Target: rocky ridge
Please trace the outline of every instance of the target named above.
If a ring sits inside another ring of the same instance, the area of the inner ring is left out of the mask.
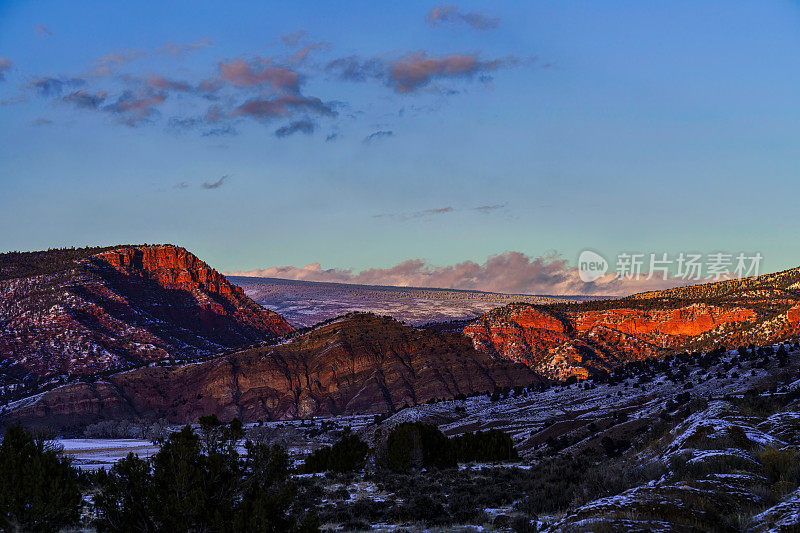
[[[291,332],[291,326],[277,314],[263,308],[245,296],[243,291],[185,249],[170,245],[149,246],[145,245],[103,249],[53,250],[45,252],[0,254],[0,385],[12,386],[30,380],[64,379],[73,376],[102,374],[131,368],[156,361],[173,360],[195,361],[224,350],[276,339]]]
[[[432,400],[492,390],[498,388],[543,383],[542,379],[524,365],[478,352],[460,335],[419,330],[399,323],[389,318],[368,314],[353,314],[302,334],[288,343],[249,349],[196,364],[171,367],[156,366],[115,374],[102,379],[66,385],[29,399],[11,405],[6,421],[16,420],[31,425],[66,427],[91,423],[104,419],[165,419],[173,423],[195,422],[200,415],[215,413],[223,419],[238,417],[247,422],[336,414],[392,412]]]

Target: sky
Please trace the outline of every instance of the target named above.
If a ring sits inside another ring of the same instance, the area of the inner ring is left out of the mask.
[[[793,1],[681,1],[371,2],[0,2],[0,251],[131,243],[174,243],[185,247],[221,271],[311,279],[547,293],[603,291],[620,285],[586,286],[576,281],[578,255],[588,248],[614,263],[620,253],[761,253],[761,272],[800,266],[800,253],[792,237],[800,231],[798,146],[800,139],[800,3]],[[650,280],[637,288],[667,285]]]

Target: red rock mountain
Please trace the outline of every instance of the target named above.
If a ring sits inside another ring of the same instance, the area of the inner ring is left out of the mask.
[[[752,343],[762,344],[795,338],[800,335],[800,268],[749,279],[735,280],[640,294],[621,299],[558,305],[513,304],[490,311],[468,324],[463,331],[478,350],[522,362],[543,375],[557,379],[588,376],[592,372],[608,370],[622,363],[686,349],[706,350],[722,344],[731,347]]]
[[[112,372],[163,360],[194,361],[225,350],[267,340],[273,340],[292,331],[288,323],[275,313],[263,308],[244,295],[243,291],[185,249],[173,245],[57,250],[0,255],[0,385],[24,378],[35,377],[40,380]]]
[[[524,365],[475,351],[467,339],[459,334],[441,333],[405,326],[387,317],[358,313],[338,319],[299,336],[289,343],[255,348],[215,358],[200,364],[171,367],[148,367],[113,375],[94,381],[66,385],[19,404],[4,421],[17,420],[29,425],[45,424],[60,427],[85,424],[108,418],[165,418],[172,422],[194,422],[201,415],[215,413],[226,420],[236,416],[245,421],[269,420],[315,415],[391,412],[403,406],[423,403],[432,398],[451,398],[457,394],[490,391],[496,388],[539,383],[544,380]]]

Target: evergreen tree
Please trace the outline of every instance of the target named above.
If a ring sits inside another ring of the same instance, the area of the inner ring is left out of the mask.
[[[41,438],[36,438],[17,424],[7,428],[0,450],[0,529],[47,532],[55,532],[78,521],[82,504],[80,474],[70,463],[70,459],[60,456],[58,451]]]

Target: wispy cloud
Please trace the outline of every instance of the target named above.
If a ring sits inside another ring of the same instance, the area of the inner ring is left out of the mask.
[[[326,72],[335,76],[343,81],[362,82],[372,79],[378,79],[383,77],[385,72],[386,67],[384,61],[378,58],[361,58],[357,56],[349,56],[336,59],[329,62],[325,68]]]
[[[426,17],[427,22],[433,26],[440,25],[445,23],[454,24],[463,24],[477,30],[486,30],[493,29],[499,26],[500,22],[499,18],[475,12],[465,12],[455,5],[439,5],[431,10]]]
[[[290,47],[295,46],[303,39],[308,35],[306,31],[301,29],[291,33],[280,36],[283,44]]]
[[[238,134],[237,130],[231,126],[223,126],[225,127],[213,128],[203,131],[201,135],[204,137],[214,137],[229,136],[233,136]]]
[[[10,59],[6,57],[0,57],[0,82],[5,81],[5,77],[12,67],[14,63]]]
[[[209,190],[218,189],[229,179],[229,175],[224,175],[214,182],[204,182],[202,185],[203,189]]]
[[[157,52],[161,54],[173,56],[182,56],[194,51],[200,50],[207,47],[213,46],[213,42],[208,38],[204,38],[190,43],[181,43],[169,42],[158,49]]]
[[[91,93],[85,90],[79,90],[66,96],[62,99],[64,102],[72,104],[79,108],[88,109],[97,109],[102,105],[105,100],[107,95],[103,92],[97,93]]]
[[[483,205],[465,209],[457,209],[451,206],[429,209],[407,213],[381,213],[373,215],[373,218],[389,218],[402,221],[430,216],[441,215],[459,211],[472,211],[487,214],[494,211],[503,209],[508,205],[504,203],[505,204]]]
[[[38,36],[43,37],[48,37],[53,35],[53,32],[47,27],[42,24],[39,24],[34,27],[34,31]]]
[[[136,91],[125,91],[112,103],[102,108],[102,110],[118,116],[123,123],[129,126],[136,126],[144,122],[149,121],[158,114],[158,108],[166,99],[167,93],[147,88]]]
[[[260,120],[267,120],[288,115],[295,111],[301,110],[315,113],[322,115],[335,116],[336,114],[331,105],[324,103],[319,98],[312,98],[294,94],[290,94],[271,99],[258,98],[249,100],[234,110],[233,116],[246,116]]]
[[[483,61],[473,54],[455,54],[439,57],[432,57],[423,52],[417,52],[403,57],[392,64],[389,71],[389,83],[398,93],[409,93],[427,85],[434,79],[455,78],[461,77],[466,78],[496,70],[502,67],[514,66],[518,62],[513,58],[499,59]]]
[[[416,212],[411,216],[416,218],[434,215],[439,215],[449,213],[455,210],[450,206],[446,206],[448,207],[429,209]]]
[[[264,85],[280,90],[298,91],[299,87],[299,77],[298,73],[288,68],[270,65],[270,60],[258,58],[248,63],[240,58],[226,62],[219,63],[220,79],[237,87],[254,87]]]
[[[280,138],[288,137],[296,133],[300,133],[308,135],[313,134],[315,128],[315,124],[308,120],[298,120],[279,128],[275,131],[275,135]]]
[[[193,89],[187,82],[168,79],[161,76],[154,75],[147,78],[146,83],[149,87],[180,92],[187,92]]]
[[[441,56],[430,56],[424,50],[393,58],[361,58],[357,56],[342,57],[331,61],[325,66],[325,71],[343,81],[362,82],[369,80],[379,80],[399,93],[412,93],[437,80],[478,77],[483,80],[488,80],[488,74],[499,69],[510,68],[527,62],[510,56],[505,58],[486,60],[482,59],[476,54],[453,54]],[[446,90],[447,94],[453,90]]]
[[[114,73],[121,67],[145,55],[145,51],[130,49],[128,50],[119,50],[113,51],[95,60],[92,75],[98,77],[108,76]]]
[[[508,205],[505,203],[501,204],[483,205],[472,208],[472,210],[477,211],[483,213],[490,213],[488,212],[504,209]]]
[[[420,259],[409,259],[389,268],[373,268],[357,272],[351,269],[323,269],[319,263],[313,263],[303,267],[285,266],[227,273],[233,275],[280,278],[298,280],[336,282],[360,284],[426,287],[477,290],[517,294],[566,295],[619,295],[673,287],[679,284],[676,280],[653,279],[649,280],[619,280],[613,272],[591,283],[582,282],[576,267],[570,265],[567,260],[556,254],[532,257],[516,250],[488,257],[485,262],[465,261],[453,265],[436,266]]]
[[[386,138],[393,137],[394,136],[394,132],[390,130],[380,130],[372,133],[366,136],[363,141],[366,144],[370,144],[378,140]]]
[[[34,78],[30,83],[30,86],[39,93],[40,96],[49,97],[54,97],[59,96],[65,88],[74,87],[78,87],[86,85],[86,80],[79,78],[50,77],[46,76]]]

